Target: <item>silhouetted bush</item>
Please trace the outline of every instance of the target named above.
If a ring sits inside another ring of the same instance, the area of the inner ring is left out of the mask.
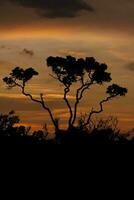
[[[56,134],[56,140],[58,144],[85,144],[89,145],[96,144],[127,144],[128,142],[127,138],[121,134],[115,132],[114,133],[112,129],[99,129],[101,130],[96,129],[92,130],[93,131],[89,133],[88,131],[81,130],[77,128],[74,128],[74,129],[67,131],[61,131],[57,133]]]
[[[87,128],[80,126],[76,127],[72,127],[72,129],[66,130],[58,130],[55,134],[55,138],[51,139],[47,139],[48,134],[45,127],[45,131],[43,130],[35,131],[30,133],[30,128],[25,127],[23,126],[14,126],[17,122],[17,125],[18,125],[19,119],[15,114],[14,112],[11,112],[7,115],[1,115],[0,120],[1,127],[0,132],[0,144],[20,144],[25,145],[29,144],[34,145],[58,144],[73,144],[71,145],[78,144],[86,145],[101,144],[134,144],[134,139],[129,139],[127,138],[131,135],[128,134],[124,135],[120,133],[119,129],[117,127],[117,123],[115,119],[115,118],[110,117],[106,119],[101,119],[95,122],[94,126]]]

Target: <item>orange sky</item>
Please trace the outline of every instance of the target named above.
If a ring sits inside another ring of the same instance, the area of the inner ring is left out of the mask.
[[[30,12],[25,8],[18,8],[22,11],[17,11],[14,17],[17,22],[9,21],[9,16],[0,27],[0,107],[0,112],[4,113],[15,109],[24,124],[31,124],[35,128],[41,128],[45,121],[49,124],[49,119],[47,113],[44,113],[38,105],[32,103],[21,95],[18,90],[8,91],[1,79],[5,76],[16,66],[29,67],[33,67],[41,74],[28,84],[28,90],[36,96],[42,92],[46,94],[49,106],[53,109],[55,115],[61,117],[61,123],[65,125],[68,113],[62,100],[62,91],[60,86],[49,76],[49,72],[46,67],[45,62],[46,58],[51,55],[55,56],[57,55],[61,56],[72,55],[78,57],[82,57],[91,56],[95,57],[98,61],[107,63],[111,72],[112,72],[113,82],[118,83],[123,86],[128,88],[129,92],[127,97],[115,100],[106,105],[104,115],[105,116],[113,115],[118,117],[119,121],[119,126],[124,130],[134,128],[134,100],[133,85],[134,81],[133,77],[134,73],[134,46],[133,27],[130,29],[132,12],[131,9],[132,5],[126,1],[122,0],[122,7],[118,7],[118,3],[114,0],[110,8],[105,0],[97,4],[96,0],[92,0],[92,5],[97,9],[96,13],[86,13],[80,16],[71,19],[65,18],[56,19],[42,18],[39,21],[39,17],[31,9]],[[88,107],[93,106],[93,102],[98,102],[94,105],[97,106],[99,101],[104,95],[104,90],[99,88],[98,91],[95,87],[95,96],[93,90],[93,89],[87,93],[80,106],[80,111],[86,112]],[[17,13],[24,13],[24,10],[29,17],[28,22],[23,22],[23,17],[16,19],[16,15],[21,16]],[[34,52],[32,56],[27,54],[23,51],[25,48]],[[71,91],[70,100],[73,105],[74,90]],[[115,16],[110,16],[108,10],[115,11]],[[12,7],[8,6],[8,9],[16,9],[16,6]],[[116,14],[120,11],[121,17]],[[105,6],[102,13],[103,2]],[[128,7],[125,12],[124,7]],[[106,17],[103,13],[105,9]],[[127,14],[128,18],[125,18],[125,14]],[[115,8],[114,3],[117,4]]]

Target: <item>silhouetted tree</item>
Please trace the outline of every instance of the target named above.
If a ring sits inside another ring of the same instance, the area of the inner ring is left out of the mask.
[[[39,100],[34,98],[32,95],[26,92],[26,83],[35,76],[39,75],[37,74],[39,73],[32,68],[29,68],[25,70],[19,67],[16,67],[16,68],[11,71],[13,72],[11,72],[9,77],[5,77],[3,80],[8,86],[9,89],[16,87],[16,86],[20,88],[23,95],[26,95],[24,96],[28,97],[34,102],[41,104],[42,108],[46,110],[49,114],[54,126],[55,126],[55,129],[57,129],[57,123],[53,116],[52,112],[51,111],[47,105],[46,105],[43,94],[40,94],[40,98]]]
[[[84,59],[83,58],[77,59],[71,56],[67,56],[66,58],[60,57],[51,57],[53,56],[47,58],[47,66],[51,68],[53,73],[51,76],[59,81],[64,87],[64,100],[69,110],[70,115],[68,122],[68,130],[74,128],[77,117],[78,106],[84,95],[84,92],[89,89],[93,85],[99,85],[103,86],[103,84],[112,81],[111,74],[107,72],[107,68],[108,68],[106,64],[102,64],[98,62],[92,57],[88,57]],[[9,77],[5,77],[3,80],[8,86],[9,88],[18,87],[21,89],[22,94],[28,97],[33,101],[40,104],[44,110],[46,110],[49,114],[56,131],[60,130],[59,129],[59,120],[55,119],[52,112],[48,106],[46,105],[46,101],[43,94],[40,94],[40,99],[36,99],[30,94],[26,92],[26,85],[28,81],[39,74],[33,68],[29,68],[25,70],[19,67],[17,67],[10,73]],[[106,93],[108,97],[100,102],[100,109],[96,110],[92,109],[83,125],[83,126],[87,126],[91,120],[93,115],[103,112],[103,105],[110,100],[118,96],[123,96],[127,93],[127,89],[114,84],[107,88]],[[80,85],[76,92],[76,96],[75,103],[73,109],[70,103],[68,97],[70,90],[74,83],[79,83]]]
[[[107,66],[108,65],[99,63],[92,57],[88,57],[85,59],[81,58],[79,59],[75,59],[77,58],[70,56],[65,57],[67,58],[57,57],[50,57],[47,59],[47,63],[48,67],[51,67],[53,74],[52,76],[59,81],[59,82],[63,84],[64,88],[64,99],[68,107],[70,114],[68,125],[69,125],[69,129],[73,127],[76,121],[78,105],[82,99],[85,91],[89,89],[92,85],[102,85],[107,82],[108,82],[112,81],[111,74],[107,72]],[[114,98],[118,96],[123,96],[127,93],[127,89],[119,86],[115,84],[111,85],[107,89],[106,93],[108,94],[107,98],[101,101],[100,104],[100,110],[97,111],[92,109],[87,119],[86,123],[83,124],[83,126],[87,126],[89,123],[93,115],[96,114],[101,113],[103,110],[103,104]],[[80,87],[77,89],[76,94],[76,98],[74,108],[73,110],[72,108],[67,97],[67,96],[70,91],[71,86],[76,82],[80,82]]]
[[[16,116],[14,111],[12,111],[7,114],[1,114],[0,117],[0,131],[4,131],[9,130],[14,127],[14,125],[20,122],[20,120],[18,116]]]
[[[1,135],[8,136],[24,136],[28,135],[31,129],[31,127],[20,126],[18,125],[20,121],[19,117],[16,115],[14,111],[11,111],[7,114],[1,114],[0,117],[0,131]]]

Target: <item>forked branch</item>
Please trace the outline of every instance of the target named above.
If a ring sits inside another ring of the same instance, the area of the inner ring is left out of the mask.
[[[93,110],[93,108],[89,114],[88,118],[86,122],[83,126],[85,127],[86,126],[90,123],[91,120],[93,115],[95,114],[99,114],[104,111],[103,106],[103,105],[112,99],[118,96],[117,94],[115,95],[110,96],[103,100],[99,103],[100,109],[98,110]]]
[[[34,98],[31,94],[26,92],[25,89],[25,84],[23,81],[23,86],[19,84],[15,81],[14,80],[14,84],[20,88],[21,88],[21,91],[24,96],[29,97],[32,101],[40,104],[44,110],[46,110],[49,114],[52,122],[55,128],[56,131],[58,129],[57,124],[55,120],[51,111],[48,106],[46,106],[43,96],[43,94],[40,94],[40,100]]]
[[[86,84],[83,83],[81,87],[78,89],[77,90],[76,96],[76,100],[74,108],[74,116],[72,122],[72,124],[73,126],[76,120],[77,114],[78,105],[82,99],[85,91],[89,89],[89,88],[93,83],[93,81],[89,82],[91,83],[84,83]]]

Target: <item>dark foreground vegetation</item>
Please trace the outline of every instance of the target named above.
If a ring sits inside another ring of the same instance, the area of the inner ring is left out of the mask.
[[[30,127],[19,126],[15,126],[16,122],[17,124],[19,123],[19,119],[12,110],[9,114],[0,116],[0,144],[5,145],[9,144],[10,145],[27,145],[28,144],[35,145],[60,144],[83,144],[87,145],[100,144],[116,144],[114,145],[123,144],[134,144],[134,139],[132,136],[130,140],[131,133],[123,134],[122,135],[117,127],[117,121],[115,118],[111,117],[105,120],[100,120],[95,124],[91,126],[91,125],[87,128],[83,128],[79,121],[79,126],[71,129],[69,130],[60,130],[57,132],[55,132],[55,135],[53,139],[49,139],[49,134],[46,127],[42,130],[36,131],[32,133]]]

